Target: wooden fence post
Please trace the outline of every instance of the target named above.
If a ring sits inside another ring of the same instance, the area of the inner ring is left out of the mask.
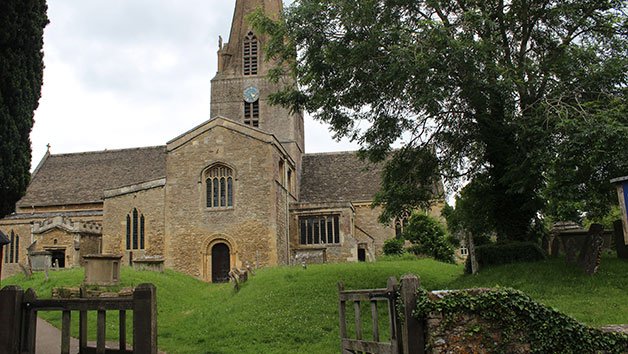
[[[20,353],[20,337],[22,313],[21,309],[24,291],[18,286],[7,286],[0,291],[0,349],[9,354],[16,354]]]
[[[416,306],[416,292],[420,285],[420,281],[419,277],[413,274],[406,274],[401,279],[401,300],[403,303],[404,312],[403,325],[403,354],[423,354],[425,351],[424,327],[422,322],[418,320],[412,315],[412,311]]]
[[[22,310],[23,317],[22,318],[21,347],[22,353],[36,353],[36,343],[37,321],[37,311],[31,308],[29,303],[38,299],[37,294],[34,289],[30,288],[25,291],[22,301],[27,304]]]
[[[401,324],[398,317],[396,302],[401,300],[396,297],[391,297],[388,302],[389,306],[389,319],[391,342],[393,346],[393,353],[401,353],[403,346],[402,337],[400,331]],[[397,293],[399,289],[399,283],[395,277],[389,277],[387,281],[387,291],[393,294]]]
[[[157,325],[156,288],[153,284],[145,283],[137,286],[134,292],[133,299],[133,353],[157,354]]]

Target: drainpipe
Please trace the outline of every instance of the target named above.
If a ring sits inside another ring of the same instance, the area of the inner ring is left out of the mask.
[[[286,258],[286,265],[290,265],[290,238],[289,213],[289,202],[290,192],[289,189],[286,193],[285,212],[286,225],[285,230],[286,236],[286,251],[287,249]],[[292,183],[288,182],[288,186],[292,185],[290,184]]]

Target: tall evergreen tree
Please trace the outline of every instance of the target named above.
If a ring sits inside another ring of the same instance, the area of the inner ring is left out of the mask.
[[[41,88],[43,77],[43,29],[48,24],[46,0],[1,0],[0,5],[0,217],[11,213],[17,200],[24,194],[30,180],[31,146],[29,137],[34,121],[33,116],[41,95]]]
[[[383,189],[375,201],[384,206],[383,218],[388,219],[401,211],[421,206],[434,196],[417,186],[433,186],[441,177],[453,181],[481,176],[486,187],[486,215],[501,238],[509,240],[527,239],[533,221],[544,211],[571,217],[607,208],[614,194],[610,179],[628,170],[625,142],[628,137],[628,10],[624,0],[300,0],[285,11],[283,23],[257,17],[258,26],[274,35],[267,52],[287,63],[275,73],[288,69],[297,77],[296,84],[271,97],[274,102],[311,112],[315,118],[329,123],[338,137],[347,136],[361,143],[366,156],[375,161],[385,160],[395,140],[402,139],[405,143],[386,164]],[[563,201],[546,206],[547,199]],[[425,166],[441,175],[425,173]]]

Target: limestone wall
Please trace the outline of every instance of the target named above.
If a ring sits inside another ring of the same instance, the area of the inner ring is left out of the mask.
[[[345,262],[357,262],[358,242],[355,236],[353,225],[354,210],[351,203],[345,202],[335,203],[296,203],[291,205],[290,210],[290,246],[292,251],[291,258],[293,262],[294,256],[300,252],[306,252],[315,250],[324,252],[326,262],[332,263]],[[302,245],[300,242],[300,233],[299,218],[310,216],[326,216],[328,215],[337,215],[339,218],[340,243]]]
[[[628,337],[615,333],[604,333],[599,329],[587,326],[557,311],[537,302],[523,293],[514,289],[476,289],[428,292],[422,292],[417,302],[417,309],[424,313],[424,325],[427,327],[414,335],[425,336],[426,352],[435,353],[528,353],[532,351],[555,353],[575,353],[628,352]]]
[[[390,225],[384,225],[379,223],[377,219],[381,212],[381,207],[371,208],[371,202],[366,202],[364,203],[354,203],[355,209],[355,225],[357,234],[364,233],[374,238],[374,246],[375,254],[378,255],[382,253],[382,248],[385,241],[395,236],[395,229]]]
[[[29,221],[8,222],[4,220],[0,222],[0,231],[1,231],[10,238],[11,236],[11,231],[20,238],[18,254],[18,262],[26,265],[27,252],[27,248],[31,243],[31,225]],[[2,279],[11,276],[20,272],[20,268],[17,263],[5,263],[5,248],[10,246],[6,244],[2,249],[3,254],[2,265]]]
[[[285,199],[274,189],[278,179],[279,158],[282,154],[274,144],[249,135],[247,128],[236,127],[239,131],[218,125],[204,131],[187,133],[183,143],[181,138],[168,146],[165,220],[166,267],[211,281],[211,251],[216,242],[226,243],[230,250],[231,266],[241,268],[246,265],[273,266],[282,263],[282,257],[278,254],[279,236],[282,227],[277,225],[283,218],[279,213],[278,199]],[[233,207],[208,208],[205,203],[206,187],[202,176],[205,170],[217,164],[223,164],[233,169]]]
[[[154,187],[123,194],[108,193],[109,197],[105,198],[104,207],[103,240],[103,253],[124,255],[121,261],[123,265],[129,265],[131,253],[134,260],[147,255],[164,255],[164,239],[165,231],[164,222],[165,200],[165,186],[156,184]],[[144,250],[126,250],[126,226],[127,215],[131,215],[135,208],[145,219],[145,245]]]
[[[391,225],[383,225],[377,220],[379,215],[381,214],[382,208],[380,207],[371,208],[371,201],[367,202],[354,202],[353,204],[355,208],[355,220],[356,234],[359,235],[361,233],[367,234],[374,238],[374,244],[375,254],[378,255],[382,254],[382,249],[384,242],[388,239],[395,237],[395,228]],[[443,201],[437,201],[428,212],[428,215],[436,219],[440,219],[444,220],[440,215],[442,209],[445,204]]]

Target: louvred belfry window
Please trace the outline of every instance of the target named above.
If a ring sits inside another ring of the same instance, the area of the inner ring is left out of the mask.
[[[233,170],[227,166],[221,165],[216,165],[205,172],[206,196],[206,208],[228,208],[233,207]]]
[[[248,125],[250,125],[254,127],[259,127],[259,101],[257,101],[250,103],[244,102],[244,123]]]
[[[257,75],[258,71],[258,41],[255,35],[250,31],[244,39],[243,58],[243,71],[244,75]]]

